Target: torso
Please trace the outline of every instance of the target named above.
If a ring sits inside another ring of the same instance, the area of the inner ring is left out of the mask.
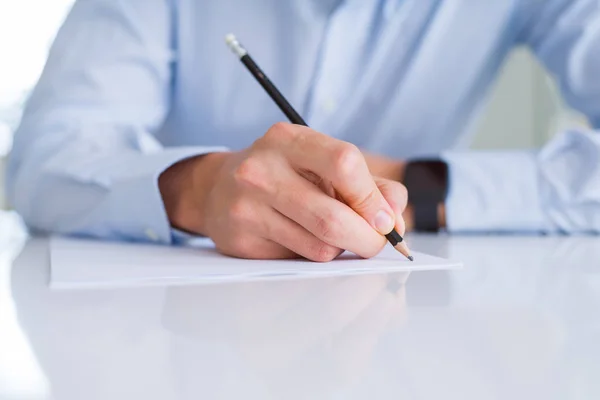
[[[177,57],[171,116],[161,139],[168,145],[225,145],[234,149],[246,147],[274,123],[286,119],[262,89],[224,44],[225,33],[234,32],[256,61],[313,128],[373,151],[398,157],[432,154],[454,147],[466,133],[466,127],[494,78],[506,55],[515,42],[518,30],[515,26],[516,0],[485,2],[473,0],[331,0],[326,2],[314,0],[252,0],[241,2],[231,0],[209,1],[179,0],[176,17]]]

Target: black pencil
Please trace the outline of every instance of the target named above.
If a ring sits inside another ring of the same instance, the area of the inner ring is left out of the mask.
[[[286,99],[260,68],[248,53],[244,47],[239,43],[233,34],[228,34],[225,38],[226,43],[237,56],[268,94],[286,116],[292,124],[308,126],[304,120]],[[390,233],[385,236],[391,245],[411,261],[414,261],[401,235],[394,228]]]

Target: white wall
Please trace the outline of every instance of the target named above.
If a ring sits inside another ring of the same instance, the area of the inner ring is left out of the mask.
[[[71,6],[74,0],[0,0],[0,67],[0,209],[6,206],[3,193],[4,192],[5,146],[9,137],[7,132],[18,118],[19,111],[18,106],[28,90],[36,81],[43,67],[49,46],[57,30]]]
[[[549,76],[545,72],[534,57],[525,49],[516,49],[505,65],[492,93],[484,113],[476,126],[476,132],[472,147],[478,149],[536,148],[542,146],[555,134],[569,126],[586,124],[585,118],[578,114],[568,110],[561,100],[557,87]]]

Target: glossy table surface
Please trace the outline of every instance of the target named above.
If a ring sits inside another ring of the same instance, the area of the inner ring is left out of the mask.
[[[14,215],[0,214],[0,399],[146,399],[600,399],[600,237],[408,236],[413,249],[464,261],[463,270],[244,284],[84,291],[50,291],[47,238],[27,239]]]

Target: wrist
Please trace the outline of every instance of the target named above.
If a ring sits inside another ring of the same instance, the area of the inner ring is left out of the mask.
[[[180,230],[199,235],[207,235],[204,228],[205,212],[207,200],[216,182],[219,170],[230,153],[211,153],[180,161],[163,172],[159,178],[159,186],[165,209],[171,226]]]
[[[369,153],[363,152],[366,161],[369,169],[372,175],[399,182],[402,182],[404,178],[404,173],[406,162],[392,159],[387,157],[375,155]]]
[[[446,224],[446,208],[444,203],[439,203],[438,206],[437,211],[439,228],[442,229],[446,229],[447,225]]]

